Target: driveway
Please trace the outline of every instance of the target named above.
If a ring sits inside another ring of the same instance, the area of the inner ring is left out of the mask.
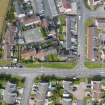
[[[78,87],[76,91],[74,92],[73,93],[74,96],[79,100],[83,100],[85,96],[86,83],[82,82],[81,82]]]

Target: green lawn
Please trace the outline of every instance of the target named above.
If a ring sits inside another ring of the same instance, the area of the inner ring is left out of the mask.
[[[59,58],[57,54],[49,54],[47,57],[47,61],[59,61]]]
[[[59,19],[62,25],[65,25],[66,23],[66,16],[62,15],[58,17],[60,18]]]
[[[94,18],[90,18],[85,21],[85,26],[88,27],[94,24],[95,23],[95,19]]]
[[[60,41],[64,41],[65,40],[64,35],[62,35],[62,34],[58,36]]]
[[[105,68],[105,63],[101,64],[103,63],[95,63],[87,61],[84,63],[87,68],[92,69],[101,68]]]
[[[53,63],[47,64],[49,63],[45,64],[44,62],[43,66],[45,67],[52,68],[65,69],[73,69],[74,68],[76,64],[72,63]]]
[[[76,63],[23,63],[23,65],[29,68],[38,68],[42,66],[47,68],[51,68],[64,69],[73,69],[76,65]]]
[[[0,66],[3,66],[11,64],[11,62],[3,60],[0,60]]]

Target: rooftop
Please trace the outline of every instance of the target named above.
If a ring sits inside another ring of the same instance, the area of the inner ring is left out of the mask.
[[[34,28],[36,29],[32,29],[22,32],[22,34],[25,40],[26,45],[27,44],[35,42],[39,42],[43,40],[42,34],[41,33],[40,28]]]
[[[22,21],[23,25],[27,26],[27,25],[40,23],[41,22],[39,17],[35,16],[31,16],[29,17],[25,17],[21,18],[21,23]]]
[[[94,48],[96,48],[96,42],[94,38],[97,34],[96,33],[96,27],[88,27],[87,30],[87,36],[88,34],[87,41],[87,58],[91,60],[95,60],[96,58],[96,56]]]
[[[49,16],[51,18],[55,17],[59,14],[58,13],[55,2],[54,0],[44,0],[43,2],[46,16]]]

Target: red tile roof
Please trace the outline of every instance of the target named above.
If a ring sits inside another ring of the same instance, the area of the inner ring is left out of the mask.
[[[33,16],[29,17],[23,17],[21,20],[22,23],[24,24],[28,24],[34,22],[38,22],[36,21],[40,22],[40,18],[36,16]]]
[[[93,42],[93,37],[92,33],[93,29],[92,27],[88,27],[87,30],[87,58],[91,60],[93,59],[93,43],[92,40]]]
[[[96,99],[94,100],[99,100],[101,97],[101,82],[99,81],[93,81],[91,82],[92,86],[92,91],[91,89],[92,93],[92,98]]]
[[[22,58],[26,60],[31,59],[29,58],[33,57],[39,58],[47,56],[47,53],[42,51],[41,51],[37,53],[35,52],[37,51],[25,51],[21,53]]]
[[[63,7],[66,9],[70,9],[71,8],[70,1],[68,0],[62,0]]]
[[[97,22],[100,23],[105,23],[105,18],[96,18]]]

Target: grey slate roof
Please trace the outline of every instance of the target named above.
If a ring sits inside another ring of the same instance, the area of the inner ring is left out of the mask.
[[[14,104],[16,101],[17,93],[17,89],[16,84],[13,84],[9,82],[6,84],[6,86],[4,94],[4,101],[8,104]]]
[[[55,17],[59,14],[58,13],[55,2],[54,0],[43,0],[45,12],[46,16],[49,16],[51,18]]]
[[[22,34],[25,40],[26,45],[27,44],[35,42],[38,42],[43,40],[42,35],[39,28],[35,28],[37,29],[32,29],[22,32]]]

